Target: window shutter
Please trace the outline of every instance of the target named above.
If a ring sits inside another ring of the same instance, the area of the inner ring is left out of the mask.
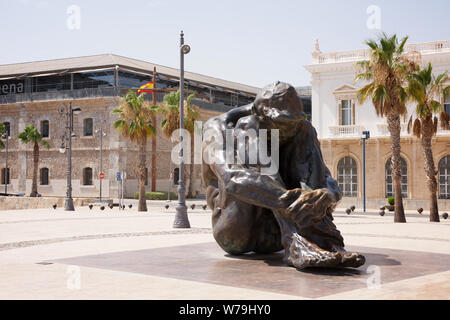
[[[355,104],[352,100],[352,124],[355,125]]]
[[[342,100],[339,100],[338,105],[338,125],[342,125]]]

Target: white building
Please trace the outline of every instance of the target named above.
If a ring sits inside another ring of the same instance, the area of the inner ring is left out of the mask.
[[[392,183],[388,161],[391,155],[389,135],[386,120],[378,117],[370,100],[361,105],[357,102],[357,91],[364,83],[353,81],[357,72],[356,62],[369,58],[369,51],[364,49],[341,52],[321,53],[317,40],[312,55],[312,64],[305,66],[312,76],[312,122],[321,141],[324,158],[332,173],[337,179],[344,194],[343,204],[354,203],[361,205],[363,193],[362,162],[363,158],[361,134],[366,130],[370,131],[371,138],[366,143],[366,193],[369,207],[376,207],[386,203],[386,197],[392,195]],[[428,208],[428,194],[421,146],[418,139],[407,133],[407,117],[402,125],[402,156],[404,163],[402,184],[406,208],[414,209],[420,206]],[[433,141],[434,158],[439,169],[439,204],[441,209],[450,209],[450,132],[439,130]],[[405,50],[410,54],[421,56],[421,64],[425,65],[431,62],[436,74],[450,70],[450,40],[407,45]],[[446,101],[441,98],[449,115],[450,113],[450,100]]]

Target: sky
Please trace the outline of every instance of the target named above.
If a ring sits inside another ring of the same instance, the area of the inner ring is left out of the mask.
[[[191,46],[191,52],[185,57],[185,70],[258,87],[262,87],[277,80],[287,82],[297,86],[310,85],[310,75],[302,66],[310,64],[315,39],[319,40],[321,52],[329,52],[365,48],[364,41],[377,36],[381,31],[402,36],[409,35],[409,43],[425,42],[450,39],[450,27],[448,21],[450,10],[450,0],[388,0],[384,1],[346,0],[314,0],[310,1],[296,0],[236,0],[130,0],[126,1],[104,0],[87,1],[77,0],[0,0],[0,64],[12,63],[111,53],[171,67],[179,68],[179,34],[182,29],[185,34],[185,42]],[[374,6],[379,9],[367,13],[368,8]]]

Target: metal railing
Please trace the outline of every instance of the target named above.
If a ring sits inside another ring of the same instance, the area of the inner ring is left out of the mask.
[[[389,133],[388,125],[385,123],[379,123],[378,125],[377,123],[377,128],[378,136],[390,136],[390,131]],[[401,123],[401,127],[400,134],[402,136],[406,136],[410,135],[407,131],[407,123]]]
[[[50,91],[42,92],[34,92],[18,94],[14,94],[4,95],[0,96],[0,104],[23,103],[29,102],[44,101],[66,100],[71,99],[95,98],[99,97],[112,96],[116,96],[116,91],[114,87],[107,88],[101,88],[69,90]]]
[[[105,97],[120,97],[127,93],[132,88],[121,88],[117,91],[115,87],[108,87],[106,88],[88,88],[69,90],[63,90],[39,92],[22,93],[18,94],[0,95],[0,105],[4,104],[23,103],[27,103],[43,101],[52,101],[76,99],[98,98]],[[229,106],[219,103],[212,103],[208,101],[200,99],[193,99],[192,103],[203,109],[205,109],[220,112],[225,112],[237,107],[235,106]],[[165,93],[157,92],[157,102],[162,102]],[[152,94],[147,94],[145,98],[147,100],[152,100]]]
[[[353,125],[341,125],[339,126],[331,126],[329,127],[331,135],[334,137],[361,137],[362,131],[364,131],[364,127],[363,126]]]

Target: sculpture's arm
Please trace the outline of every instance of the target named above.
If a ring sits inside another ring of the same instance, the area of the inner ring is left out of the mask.
[[[266,175],[262,175],[257,168],[247,168],[243,166],[236,165],[216,164],[211,164],[211,170],[215,173],[219,180],[219,185],[222,184],[226,192],[245,202],[258,206],[274,210],[287,208],[295,199],[290,195],[289,191],[284,188],[279,177]]]

